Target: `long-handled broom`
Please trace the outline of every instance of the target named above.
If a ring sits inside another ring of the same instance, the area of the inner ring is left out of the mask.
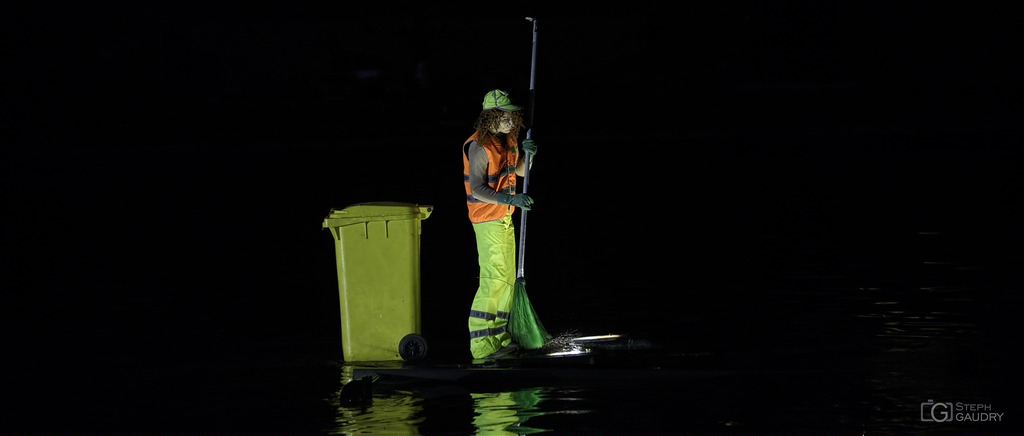
[[[527,213],[525,209],[520,209],[521,217],[517,264],[517,278],[514,285],[512,304],[510,311],[509,330],[514,341],[525,349],[534,349],[539,348],[552,337],[543,326],[527,296],[524,271],[524,267]],[[531,65],[530,90],[529,95],[530,103],[527,134],[526,139],[532,139],[532,133],[534,106],[537,35],[537,19],[527,17],[533,24],[533,47]],[[521,192],[526,194],[529,182],[530,153],[526,152],[526,165]]]

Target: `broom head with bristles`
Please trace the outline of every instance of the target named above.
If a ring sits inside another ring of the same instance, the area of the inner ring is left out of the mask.
[[[536,349],[541,347],[552,337],[545,329],[528,298],[525,287],[525,278],[519,277],[515,282],[510,313],[509,330],[514,342],[524,349]]]

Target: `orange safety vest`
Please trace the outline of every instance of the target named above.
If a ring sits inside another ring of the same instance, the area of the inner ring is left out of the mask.
[[[468,144],[475,140],[481,145],[488,155],[488,167],[487,182],[489,186],[498,192],[514,195],[516,183],[516,165],[518,158],[515,138],[510,135],[506,135],[507,143],[503,145],[499,143],[493,135],[488,135],[484,141],[478,140],[476,132],[463,143],[464,178],[468,211],[471,222],[477,223],[502,219],[510,212],[514,212],[515,208],[510,205],[488,203],[477,199],[473,197],[469,177]]]

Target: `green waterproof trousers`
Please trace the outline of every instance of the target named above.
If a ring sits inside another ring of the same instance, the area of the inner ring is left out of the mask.
[[[489,355],[511,343],[511,336],[507,329],[515,279],[515,230],[510,212],[505,218],[493,221],[473,224],[476,239],[480,269],[479,286],[473,301],[468,321],[470,337],[470,349],[474,358],[481,358]]]

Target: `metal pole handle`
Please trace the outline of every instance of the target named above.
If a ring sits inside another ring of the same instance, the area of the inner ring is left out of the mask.
[[[537,51],[537,19],[530,17],[525,18],[532,22],[533,32],[530,79],[529,100],[526,139],[532,139],[532,132],[535,103],[535,82]],[[524,209],[520,209],[521,217],[517,265],[517,278],[524,278],[527,220],[527,211]],[[524,152],[526,162],[523,179],[522,194],[526,194],[529,185],[531,156],[529,152]]]

